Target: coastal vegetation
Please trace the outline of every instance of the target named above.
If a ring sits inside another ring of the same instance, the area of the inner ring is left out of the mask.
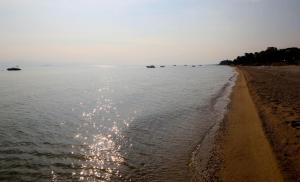
[[[278,49],[275,47],[269,47],[265,50],[260,52],[250,53],[245,53],[243,56],[239,56],[233,60],[224,60],[219,63],[221,65],[245,65],[251,66],[272,65],[293,65],[300,64],[300,49],[296,47],[294,47],[283,49]]]

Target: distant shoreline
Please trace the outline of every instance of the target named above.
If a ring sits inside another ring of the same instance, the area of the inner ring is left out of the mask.
[[[271,65],[275,66],[296,65],[300,65],[300,49],[296,47],[292,47],[284,49],[278,49],[275,47],[268,47],[266,50],[258,52],[250,53],[246,53],[243,55],[237,57],[233,60],[226,60],[220,61],[219,65],[223,65],[242,66],[266,66]]]

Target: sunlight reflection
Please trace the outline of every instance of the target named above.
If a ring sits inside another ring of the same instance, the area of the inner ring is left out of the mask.
[[[124,159],[121,152],[120,152],[122,145],[126,145],[122,131],[128,127],[130,122],[134,120],[135,111],[132,116],[124,120],[111,99],[104,96],[103,92],[111,92],[113,91],[106,87],[97,90],[101,94],[98,99],[95,107],[88,112],[82,112],[83,121],[81,125],[78,129],[78,133],[73,137],[83,144],[83,146],[74,146],[74,153],[79,151],[85,158],[81,161],[80,171],[74,171],[71,175],[77,176],[80,181],[110,181],[114,178],[121,178],[122,176],[119,170],[120,165],[124,162]],[[129,144],[128,147],[133,146]]]

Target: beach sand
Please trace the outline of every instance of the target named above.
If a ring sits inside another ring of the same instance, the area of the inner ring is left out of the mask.
[[[232,94],[232,100],[225,120],[216,141],[219,151],[215,152],[215,155],[218,155],[219,160],[223,161],[218,171],[213,175],[217,175],[220,181],[229,181],[260,182],[258,181],[268,182],[283,181],[283,177],[277,161],[270,144],[265,134],[262,123],[254,103],[250,95],[244,75],[244,70],[237,69],[239,73],[237,81]]]
[[[300,66],[268,66],[266,67],[242,67],[241,69],[244,74],[247,81],[249,90],[258,111],[260,117],[262,121],[265,132],[270,142],[278,160],[282,172],[284,176],[285,181],[300,181]]]

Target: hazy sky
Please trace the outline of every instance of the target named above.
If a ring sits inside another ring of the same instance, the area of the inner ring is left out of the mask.
[[[295,46],[300,47],[300,0],[294,0],[0,0],[0,64],[67,64],[71,63],[82,64],[162,64],[215,63],[222,59],[231,59],[245,52],[262,50],[269,46],[275,46],[281,48]]]

